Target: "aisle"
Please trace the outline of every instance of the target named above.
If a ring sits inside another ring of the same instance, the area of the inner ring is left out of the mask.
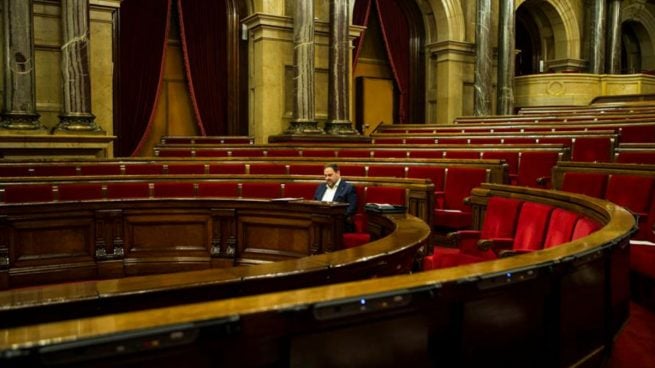
[[[628,322],[617,338],[612,355],[607,365],[608,368],[642,368],[651,367],[655,368],[655,312],[635,303],[631,303],[630,308],[630,316]]]

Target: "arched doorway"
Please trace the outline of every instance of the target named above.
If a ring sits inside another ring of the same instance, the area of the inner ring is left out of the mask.
[[[355,79],[355,114],[357,126],[371,122],[366,120],[372,106],[366,100],[389,101],[386,123],[425,123],[425,30],[421,11],[414,1],[400,0],[357,0],[354,7],[353,24],[366,26],[367,30],[356,44],[353,61],[354,66],[353,75]],[[375,95],[384,92],[387,88],[389,99]],[[368,88],[369,81],[372,87]]]

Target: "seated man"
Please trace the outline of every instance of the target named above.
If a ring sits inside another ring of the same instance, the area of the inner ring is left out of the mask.
[[[357,206],[357,197],[355,189],[353,185],[341,179],[340,172],[338,165],[334,163],[324,165],[324,172],[325,184],[320,184],[317,188],[314,194],[314,199],[323,201],[344,202],[349,204],[346,210],[346,221],[345,232],[352,232],[355,230],[352,216],[355,214]]]

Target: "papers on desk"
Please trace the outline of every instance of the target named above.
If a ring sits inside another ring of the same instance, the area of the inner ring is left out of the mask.
[[[367,203],[364,207],[366,211],[369,211],[381,213],[406,213],[406,207],[404,206],[388,204],[389,203]]]

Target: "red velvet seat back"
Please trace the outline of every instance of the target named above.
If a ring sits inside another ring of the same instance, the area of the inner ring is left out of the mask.
[[[405,166],[401,165],[370,165],[367,173],[369,177],[390,177],[405,178]]]
[[[337,156],[336,154],[336,150],[330,149],[304,149],[306,150],[302,150],[302,156],[305,157],[318,157],[333,158]]]
[[[193,151],[194,150],[185,148],[183,149],[177,149],[165,148],[160,150],[156,151],[156,156],[161,157],[192,157],[193,155]]]
[[[4,202],[7,203],[36,202],[49,202],[54,200],[52,185],[48,184],[22,184],[18,185],[12,185],[4,187]]]
[[[639,230],[637,234],[633,235],[633,239],[646,240],[654,240],[652,226],[655,220],[655,216],[653,204],[653,188],[655,181],[654,177],[630,175],[615,175],[613,174],[609,176],[605,199],[629,210],[633,213],[639,216],[638,221]]]
[[[34,166],[34,170],[32,175],[37,176],[74,176],[78,175],[77,167],[73,164],[68,165],[46,165]]]
[[[154,185],[154,197],[163,198],[190,198],[195,197],[194,184],[190,182],[155,182]]]
[[[508,172],[511,180],[514,184],[518,175],[519,157],[518,152],[506,151],[483,151],[481,157],[483,159],[492,159],[505,160],[508,166]]]
[[[209,170],[209,174],[246,174],[245,164],[233,164],[223,163],[221,164],[211,164]]]
[[[444,151],[439,149],[431,149],[429,150],[412,150],[410,153],[410,157],[413,158],[443,158],[444,154]]]
[[[98,200],[103,198],[102,184],[79,184],[67,183],[58,185],[59,199],[61,201],[88,200]]]
[[[579,217],[579,215],[570,211],[560,208],[555,208],[551,215],[544,243],[544,248],[547,248],[555,246],[571,241],[572,239],[574,229]]]
[[[23,165],[17,166],[11,165],[2,165],[0,168],[0,177],[14,177],[29,176],[33,175],[33,171],[30,167]]]
[[[650,164],[655,164],[655,150],[651,151],[627,151],[619,152],[615,154],[615,162],[622,163],[627,163]]]
[[[281,187],[280,183],[274,183],[248,182],[246,183],[242,183],[241,196],[245,198],[277,198],[282,196]]]
[[[122,183],[111,183],[107,185],[107,198],[110,199],[141,198],[149,198],[150,196],[149,184],[146,182],[126,182]]]
[[[593,220],[585,217],[580,217],[577,221],[572,234],[571,240],[576,240],[580,238],[588,235],[600,228],[599,224]]]
[[[364,165],[352,164],[341,164],[343,165],[339,165],[341,175],[346,177],[358,176],[362,177],[366,176],[366,168]],[[320,175],[323,171],[321,170]]]
[[[563,176],[562,184],[560,189],[563,191],[586,195],[597,198],[603,198],[606,190],[607,180],[607,174],[599,173],[575,172],[566,172]]]
[[[196,153],[196,157],[226,157],[230,156],[230,151],[226,149],[214,150],[216,149],[198,149]]]
[[[457,210],[466,212],[470,212],[470,207],[464,204],[464,199],[469,196],[472,189],[478,186],[482,183],[488,181],[488,173],[486,169],[451,167],[446,169],[444,188],[444,209]]]
[[[230,153],[231,158],[232,157],[263,157],[264,155],[264,150],[262,149],[232,149]]]
[[[458,151],[446,150],[444,153],[444,158],[453,159],[480,159],[480,152],[476,151]]]
[[[268,148],[266,156],[269,157],[299,157],[301,152],[295,149],[282,149],[280,148],[272,149]]]
[[[594,162],[611,162],[613,151],[613,140],[609,137],[578,137],[573,140],[571,150],[571,161]]]
[[[491,197],[488,202],[480,231],[480,239],[501,238],[510,238],[514,236],[517,220],[523,201],[511,198],[499,197]]]
[[[125,164],[125,175],[159,175],[163,174],[163,164]]]
[[[537,183],[537,179],[544,177],[550,178],[552,169],[556,165],[559,158],[559,152],[534,151],[534,152],[526,151],[528,152],[521,152],[520,157],[517,181],[517,185],[521,186],[536,187],[542,187]]]
[[[287,174],[287,169],[286,165],[282,164],[268,163],[263,163],[259,164],[250,164],[250,169],[249,174],[262,174],[273,175],[277,174],[279,175],[283,175]]]
[[[314,194],[317,186],[317,184],[313,183],[284,183],[284,197],[288,197],[301,198],[309,200],[313,199]]]
[[[113,163],[111,164],[104,164],[82,165],[80,167],[80,174],[85,176],[92,175],[121,175],[121,165],[117,163]]]
[[[366,197],[361,199],[360,202],[371,203],[386,203],[396,205],[406,205],[407,199],[406,201],[407,195],[405,188],[399,187],[385,187],[368,186],[366,189]]]
[[[376,150],[374,151],[373,152],[373,157],[378,158],[407,158],[407,151],[405,150]]]
[[[435,191],[442,191],[444,186],[445,172],[445,167],[415,166],[408,166],[407,175],[408,178],[413,178],[430,179],[435,187]]]
[[[238,197],[238,183],[234,182],[198,182],[198,197]]]
[[[531,251],[543,249],[546,232],[551,213],[555,207],[535,202],[527,202],[522,205],[513,242],[513,250],[527,250]]]
[[[168,165],[168,174],[176,174],[180,175],[184,174],[189,175],[201,175],[205,173],[205,168],[203,164],[197,163],[199,164],[174,164]]]
[[[323,176],[324,165],[320,164],[299,164],[293,163],[289,165],[289,175],[314,175],[318,177]]]
[[[606,189],[605,199],[624,207],[633,212],[640,213],[647,213],[651,203],[653,185],[655,178],[646,176],[626,175],[617,175],[613,174],[608,178],[607,191]]]
[[[371,151],[367,149],[342,149],[337,152],[339,158],[370,158],[371,156]]]

